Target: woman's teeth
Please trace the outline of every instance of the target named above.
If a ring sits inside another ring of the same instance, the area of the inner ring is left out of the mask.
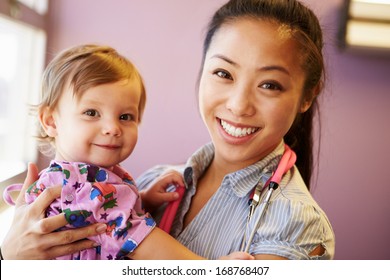
[[[259,128],[253,127],[235,127],[227,123],[226,121],[222,120],[220,121],[223,128],[226,132],[228,134],[235,137],[243,137],[251,134],[256,132]]]

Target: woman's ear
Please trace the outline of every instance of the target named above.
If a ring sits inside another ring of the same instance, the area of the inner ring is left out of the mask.
[[[46,133],[49,137],[56,137],[57,135],[57,131],[55,119],[54,115],[54,111],[49,109],[48,107],[45,108],[40,110],[39,115],[39,120],[42,127]]]
[[[305,113],[310,107],[313,101],[313,99],[309,99],[311,100],[306,100],[302,102],[300,109],[300,113]]]
[[[315,99],[319,95],[320,91],[320,84],[317,85],[317,86],[313,88],[311,94],[310,92],[310,96],[303,100],[301,104],[300,111],[300,113],[304,113],[310,108],[312,104]]]

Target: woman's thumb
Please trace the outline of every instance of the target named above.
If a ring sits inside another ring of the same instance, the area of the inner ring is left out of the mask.
[[[29,163],[28,166],[27,175],[22,188],[16,200],[15,205],[18,206],[19,206],[26,203],[25,200],[25,191],[26,193],[28,187],[35,182],[38,178],[39,174],[37,166],[33,163]]]

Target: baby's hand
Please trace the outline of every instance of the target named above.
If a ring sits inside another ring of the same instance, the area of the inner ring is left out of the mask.
[[[229,255],[220,257],[219,260],[254,260],[255,258],[251,255],[245,252],[234,252],[230,254]]]
[[[164,203],[174,201],[179,198],[179,194],[176,192],[167,192],[166,190],[169,186],[174,185],[178,186],[180,185],[184,186],[183,176],[177,171],[171,169],[155,179],[146,190],[140,192],[142,202],[144,206],[147,211],[152,213],[155,209]]]

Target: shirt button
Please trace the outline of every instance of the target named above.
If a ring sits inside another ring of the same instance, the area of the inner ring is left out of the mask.
[[[72,194],[71,194],[67,194],[65,198],[67,202],[68,201],[70,202],[73,201],[74,197]]]
[[[184,179],[188,186],[192,186],[193,182],[193,171],[191,167],[187,168],[186,168],[184,172]]]

